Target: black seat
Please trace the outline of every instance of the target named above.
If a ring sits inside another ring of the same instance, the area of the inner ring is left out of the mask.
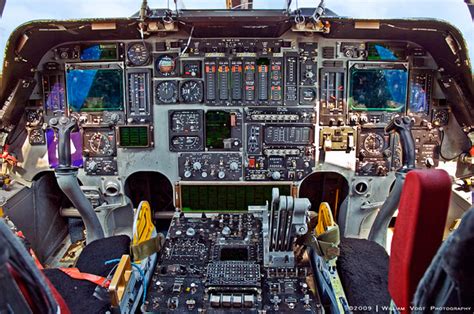
[[[376,305],[381,306],[389,306],[391,299],[388,289],[388,275],[389,257],[384,248],[375,242],[362,239],[348,238],[342,238],[340,245],[340,255],[337,261],[338,272],[345,290],[346,296],[350,306],[370,309],[371,308],[375,311]]]
[[[71,313],[103,313],[110,310],[110,302],[101,301],[93,296],[96,284],[88,281],[73,279],[59,269],[45,269],[44,273],[61,295],[70,309]],[[115,264],[111,264],[105,265],[105,262],[112,259],[120,259],[123,254],[129,254],[130,244],[130,237],[123,235],[96,240],[90,243],[83,250],[77,261],[76,266],[81,272],[106,277],[111,271]]]

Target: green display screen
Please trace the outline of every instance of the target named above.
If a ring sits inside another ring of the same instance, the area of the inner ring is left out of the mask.
[[[147,126],[120,126],[119,129],[119,143],[121,147],[147,147],[150,145],[149,140],[149,131]]]
[[[231,137],[231,118],[229,112],[221,111],[208,111],[206,114],[206,147],[209,149],[224,149],[224,139],[227,139]]]
[[[290,195],[290,185],[247,185],[243,186],[229,185],[181,185],[181,198],[182,210],[186,212],[195,211],[209,211],[213,212],[232,211],[248,211],[248,206],[261,205],[265,205],[267,200],[271,203],[272,195],[272,188],[277,187],[280,191],[280,195]]]

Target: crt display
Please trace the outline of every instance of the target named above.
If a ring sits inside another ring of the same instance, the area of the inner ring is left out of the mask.
[[[109,61],[118,59],[117,52],[117,44],[90,44],[92,45],[82,46],[81,51],[80,57],[81,61]]]
[[[120,126],[119,129],[119,143],[121,147],[149,147],[149,134],[147,126]]]
[[[290,185],[247,185],[243,186],[229,185],[181,185],[181,203],[183,211],[208,211],[212,212],[229,211],[248,211],[248,206],[257,205],[265,205],[267,200],[271,202],[272,196],[272,187],[278,187],[282,195],[290,195]]]
[[[123,72],[119,69],[68,69],[66,72],[67,98],[69,107],[74,111],[117,111],[123,109]]]
[[[353,66],[350,70],[350,85],[348,102],[351,110],[374,111],[385,111],[400,112],[404,110],[407,94],[408,72],[406,68],[381,69],[379,68],[360,68]]]
[[[206,147],[210,149],[224,149],[224,139],[227,139],[231,137],[231,116],[229,112],[219,111],[208,111],[206,114]]]

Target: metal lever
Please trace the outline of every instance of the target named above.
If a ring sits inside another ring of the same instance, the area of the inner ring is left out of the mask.
[[[57,132],[58,142],[58,155],[59,163],[58,168],[64,169],[67,168],[71,168],[71,147],[70,143],[71,137],[71,132],[78,130],[77,122],[75,118],[69,118],[64,116],[58,119],[53,117],[50,121],[50,126]]]
[[[386,132],[396,132],[399,134],[402,147],[402,158],[403,164],[401,168],[396,171],[395,176],[395,183],[389,195],[383,204],[375,219],[369,234],[368,239],[376,242],[385,247],[386,243],[386,234],[390,221],[398,207],[403,186],[407,172],[414,169],[416,164],[415,144],[411,130],[412,121],[409,117],[405,116],[403,117],[396,117],[389,122],[385,129]]]
[[[416,162],[415,143],[411,131],[412,121],[410,117],[406,116],[402,117],[396,117],[389,122],[385,129],[385,133],[395,132],[399,134],[402,147],[402,160],[403,164],[402,168],[404,172],[415,168]]]
[[[79,212],[84,222],[85,227],[87,231],[86,242],[89,243],[98,239],[104,238],[104,232],[92,205],[84,194],[79,185],[77,178],[78,169],[72,166],[71,159],[71,133],[78,128],[76,119],[64,116],[58,119],[53,117],[50,121],[50,126],[57,132],[58,140],[58,155],[59,163],[55,171],[56,178],[59,186]]]

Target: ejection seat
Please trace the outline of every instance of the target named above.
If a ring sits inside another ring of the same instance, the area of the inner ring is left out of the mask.
[[[402,190],[391,248],[390,258],[382,246],[370,240],[350,238],[341,238],[340,255],[337,262],[338,270],[350,307],[356,312],[387,312],[392,300],[400,312],[409,313],[411,304],[418,284],[441,244],[448,210],[451,190],[451,181],[447,173],[442,170],[412,170],[407,175]]]

